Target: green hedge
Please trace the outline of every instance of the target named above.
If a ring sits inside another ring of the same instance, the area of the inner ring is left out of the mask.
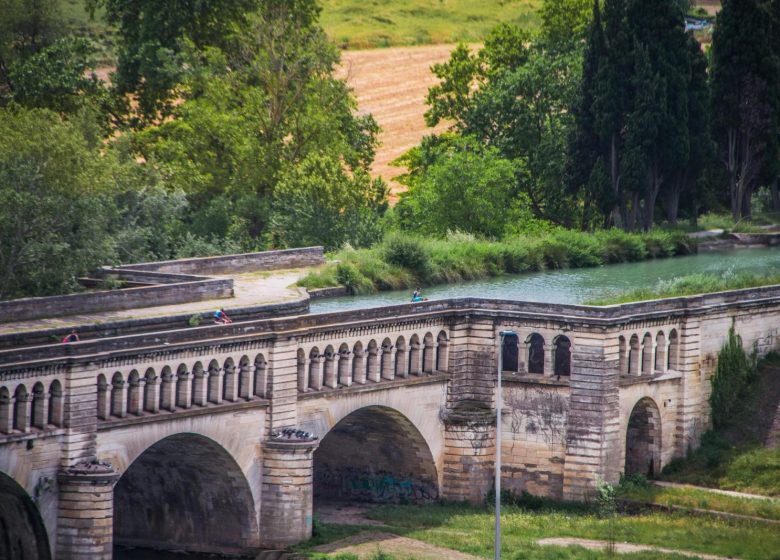
[[[507,273],[518,273],[551,269],[592,267],[609,264],[695,253],[697,244],[683,232],[652,231],[648,233],[630,233],[613,229],[598,232],[594,234],[569,230],[559,230],[537,237],[515,237],[497,241],[486,241],[455,232],[446,239],[431,239],[399,233],[390,234],[379,244],[369,249],[344,249],[330,256],[337,262],[326,265],[301,279],[297,285],[309,288],[344,285],[354,293],[369,293],[383,290],[406,289],[419,285],[450,283],[494,277]]]

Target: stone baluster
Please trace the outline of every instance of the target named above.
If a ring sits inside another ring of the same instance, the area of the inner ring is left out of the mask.
[[[110,414],[111,385],[101,378],[98,382],[97,389],[97,418],[104,420],[109,418]]]
[[[352,371],[353,373],[352,362],[352,353],[348,350],[340,352],[338,356],[338,384],[344,387],[348,387],[352,385],[353,380]]]
[[[222,390],[223,372],[221,368],[209,369],[208,382],[208,401],[214,404],[221,404],[223,392]]]
[[[32,426],[41,429],[45,429],[48,423],[48,401],[47,396],[42,388],[37,392],[33,392],[32,396],[33,400],[32,407],[33,414],[31,420]]]
[[[11,433],[13,426],[13,407],[10,395],[6,393],[0,394],[0,433],[6,434]]]
[[[207,403],[207,394],[208,372],[201,369],[193,372],[193,380],[192,401],[197,406],[205,406]]]
[[[144,391],[145,379],[143,378],[138,378],[128,382],[128,402],[127,413],[137,416],[141,415],[143,410],[142,395]]]
[[[324,355],[318,355],[310,358],[309,370],[310,374],[309,377],[310,389],[318,391],[322,389],[323,385],[323,379]]]
[[[367,373],[368,381],[373,382],[378,382],[380,378],[381,355],[382,351],[379,347],[368,348],[367,365]]]
[[[229,402],[235,402],[238,397],[236,367],[235,365],[231,365],[225,369],[224,382],[224,398]]]
[[[326,387],[334,389],[338,386],[338,382],[336,368],[336,354],[326,354],[324,358],[324,363],[323,374],[324,384]]]
[[[191,373],[187,371],[182,371],[177,374],[176,393],[176,403],[178,407],[186,409],[191,407],[191,387],[192,389],[191,381]]]
[[[390,346],[381,348],[380,363],[381,361],[381,379],[392,380],[395,378],[395,356],[396,350],[394,346],[390,344]]]
[[[146,378],[144,397],[144,410],[153,413],[159,412],[159,408],[160,378],[157,376]]]
[[[358,350],[353,353],[351,361],[352,375],[353,382],[357,384],[365,384],[366,380],[366,368],[365,363],[366,351]]]

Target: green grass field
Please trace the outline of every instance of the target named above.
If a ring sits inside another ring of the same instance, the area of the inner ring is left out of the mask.
[[[780,532],[775,525],[759,522],[727,521],[709,517],[692,517],[682,514],[644,514],[603,519],[580,508],[565,508],[534,512],[506,506],[502,516],[502,558],[509,560],[592,559],[609,557],[606,552],[586,550],[580,547],[545,547],[535,544],[537,540],[549,537],[571,537],[624,542],[649,545],[692,552],[762,560],[776,559],[780,546]],[[368,516],[389,525],[381,530],[399,534],[439,546],[486,558],[493,557],[493,515],[490,509],[454,504],[423,506],[386,506],[370,511]],[[346,535],[342,526],[325,525],[319,528],[318,543],[335,540]],[[625,556],[635,560],[641,558],[681,558],[681,556],[650,552]],[[311,550],[312,543],[301,548]]]
[[[321,22],[328,35],[341,47],[354,49],[438,43],[469,42],[480,42],[497,23],[506,22],[517,24],[528,29],[537,28],[539,21],[537,12],[542,0],[322,0],[323,10]]]
[[[460,42],[481,42],[495,25],[502,22],[514,23],[528,29],[535,29],[539,23],[538,10],[542,0],[321,0],[322,12],[320,23],[331,39],[342,48],[356,49]],[[82,0],[58,0],[58,6],[65,26],[81,35],[90,36],[99,46],[102,58],[108,63],[111,59],[115,42],[115,33],[101,18],[100,12],[91,20]]]

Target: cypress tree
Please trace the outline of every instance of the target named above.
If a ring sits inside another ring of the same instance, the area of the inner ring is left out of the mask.
[[[600,62],[606,54],[606,47],[599,4],[599,0],[594,0],[592,20],[589,29],[583,60],[582,75],[578,90],[577,98],[571,109],[574,119],[574,125],[571,130],[568,141],[568,155],[565,176],[568,191],[572,194],[581,194],[583,198],[583,210],[581,220],[581,228],[588,229],[599,216],[608,215],[614,205],[610,192],[610,184],[591,179],[597,161],[600,157],[599,136],[597,132],[593,107],[596,94],[597,76]]]
[[[774,51],[770,3],[757,0],[724,0],[713,33],[711,82],[712,86],[712,113],[713,133],[719,156],[727,171],[732,215],[735,220],[751,217],[751,200],[767,156],[767,149],[775,145],[772,136],[777,133],[773,128],[778,86],[778,55]]]

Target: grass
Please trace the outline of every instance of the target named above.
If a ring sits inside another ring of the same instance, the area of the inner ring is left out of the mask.
[[[729,414],[730,422],[718,431],[711,430],[703,434],[699,448],[689,451],[687,457],[674,460],[664,468],[661,478],[670,481],[751,493],[780,498],[780,448],[763,448],[762,444],[771,428],[771,423],[780,401],[780,356],[771,352],[760,361],[757,369],[758,373],[739,400],[739,405]]]
[[[586,305],[596,305],[600,306],[658,299],[693,295],[780,284],[780,274],[774,274],[764,275],[748,273],[727,273],[721,276],[715,276],[703,273],[697,273],[659,282],[654,288],[641,288],[605,297],[586,301]]]
[[[725,495],[694,488],[679,488],[661,487],[652,485],[642,486],[631,486],[621,489],[620,497],[642,502],[657,504],[665,506],[678,506],[688,508],[708,509],[716,511],[780,521],[780,500],[771,500],[744,498]],[[780,468],[780,463],[775,468]]]
[[[509,560],[592,559],[608,557],[607,552],[586,550],[580,547],[543,547],[536,544],[537,539],[551,537],[569,537],[608,540],[611,531],[617,542],[626,542],[696,552],[762,560],[776,558],[780,545],[780,530],[768,524],[703,517],[692,518],[683,514],[643,514],[632,516],[619,516],[612,521],[600,518],[592,513],[564,508],[532,512],[509,506],[502,510],[502,557]],[[384,506],[370,511],[369,516],[388,525],[380,530],[398,534],[484,558],[493,558],[493,515],[490,509],[457,504],[439,504],[430,506]],[[680,556],[649,552],[626,556],[635,559],[676,558]],[[329,531],[339,531],[338,526],[325,525],[321,529],[320,541],[326,539]],[[307,542],[301,550],[311,549]]]
[[[473,0],[322,0],[323,9],[320,22],[327,33],[341,48],[356,49],[461,42],[481,42],[495,25],[504,22],[516,24],[530,30],[537,28],[539,24],[538,9],[541,5],[541,0],[484,0],[477,2]]]
[[[354,293],[369,293],[385,290],[407,289],[415,286],[451,283],[488,278],[510,273],[518,273],[552,269],[592,267],[611,263],[630,262],[696,252],[696,244],[681,232],[653,231],[645,234],[627,233],[620,230],[601,231],[593,234],[567,230],[558,230],[551,233],[535,237],[516,237],[498,241],[486,241],[462,234],[453,234],[446,239],[429,239],[403,234],[391,234],[380,244],[370,249],[345,249],[329,256],[337,261],[312,272],[297,283],[300,287],[315,288],[344,285]]]
[[[661,478],[670,481],[718,488],[776,497],[780,498],[780,448],[764,448],[755,443],[732,444],[723,436],[714,432],[708,432],[702,439],[701,446],[690,453],[687,458],[672,461],[664,470]]]

